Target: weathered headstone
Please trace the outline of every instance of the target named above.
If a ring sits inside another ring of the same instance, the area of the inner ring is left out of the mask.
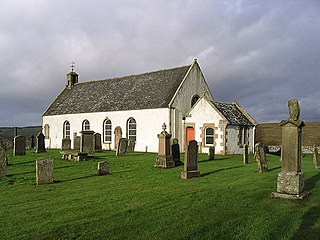
[[[288,101],[289,112],[290,116],[288,120],[281,121],[280,125],[282,128],[282,149],[281,153],[282,163],[282,171],[278,174],[277,185],[277,192],[272,192],[272,197],[290,199],[303,199],[309,196],[309,192],[304,191],[304,175],[301,169],[301,163],[302,151],[301,147],[302,135],[302,128],[304,125],[303,121],[299,120],[300,110],[299,104],[296,99],[292,99]]]
[[[71,139],[70,139],[64,138],[66,139],[62,139],[62,143],[61,150],[70,150],[71,148]]]
[[[100,133],[94,133],[95,150],[95,152],[99,152],[102,151],[101,135]]]
[[[35,139],[34,135],[32,135],[30,140],[31,142],[30,147],[33,148],[35,147]]]
[[[43,133],[41,131],[36,137],[36,153],[41,153],[46,152],[45,143],[45,137]]]
[[[127,154],[128,144],[128,139],[124,138],[121,138],[119,141],[119,142],[116,152],[116,156],[120,156],[125,155]]]
[[[40,159],[36,159],[36,184],[38,185],[45,184],[49,184],[53,183],[53,159],[49,158],[38,158]]]
[[[166,126],[165,122],[162,126],[163,131],[159,134],[157,135],[159,140],[159,144],[158,153],[156,161],[154,165],[154,167],[159,168],[170,168],[175,167],[175,163],[172,159],[172,157],[170,153],[170,144],[171,134],[170,134],[165,131],[166,130]]]
[[[120,126],[116,126],[118,127],[115,127],[114,134],[115,144],[114,149],[117,149],[118,147],[119,142],[122,137],[122,130]]]
[[[248,146],[249,145],[245,144],[243,146],[243,164],[248,164]]]
[[[214,160],[215,156],[215,146],[214,148],[213,146],[209,148],[208,156],[208,160]]]
[[[27,155],[26,154],[26,138],[24,136],[18,135],[20,136],[16,136],[14,139],[13,156]]]
[[[254,156],[258,165],[258,169],[260,173],[264,173],[268,172],[268,168],[266,156],[265,150],[263,145],[259,142],[260,143],[255,144],[255,151]]]
[[[80,145],[81,137],[79,136],[75,136],[73,142],[73,149],[81,150],[80,149]]]
[[[98,165],[98,175],[105,175],[109,174],[109,163],[105,161],[101,162],[99,162]]]
[[[3,148],[1,144],[0,145],[0,178],[6,177],[7,169],[7,161],[6,152],[4,148]]]
[[[88,155],[93,155],[94,151],[94,131],[87,130],[89,131],[81,131],[80,148],[80,152],[84,153],[88,153]]]
[[[320,169],[320,158],[318,153],[318,149],[316,145],[314,145],[313,148],[313,159],[314,165],[316,169]]]
[[[181,160],[180,159],[180,146],[178,142],[178,139],[176,138],[174,138],[172,142],[174,143],[171,146],[171,148],[172,158],[175,164],[175,166],[179,166],[183,164]]]
[[[135,146],[135,141],[133,140],[129,140],[128,143],[128,147],[127,152],[129,153],[130,152],[134,152]]]
[[[198,169],[198,146],[197,141],[193,140],[192,140],[188,142],[187,148],[185,152],[184,161],[184,170],[185,171],[181,172],[181,178],[183,179],[187,179],[191,178],[198,177],[200,176],[200,172]]]

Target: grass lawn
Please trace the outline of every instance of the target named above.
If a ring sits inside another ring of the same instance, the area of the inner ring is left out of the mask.
[[[268,155],[269,173],[258,174],[257,165],[251,155],[248,164],[244,166],[240,155],[230,156],[216,156],[216,160],[208,162],[206,154],[199,154],[200,178],[185,180],[179,179],[183,166],[171,169],[158,169],[152,168],[157,154],[147,153],[133,153],[127,156],[115,157],[113,152],[96,153],[97,159],[81,162],[62,161],[58,150],[49,150],[48,153],[38,154],[28,151],[27,156],[17,157],[9,156],[8,176],[0,181],[0,239],[320,239],[320,171],[313,168],[312,155],[306,155],[302,161],[302,168],[305,175],[305,188],[313,193],[309,200],[301,201],[271,199],[271,192],[276,190],[277,173],[281,171],[279,157]],[[35,186],[35,159],[44,156],[54,158],[54,185]],[[97,176],[97,162],[107,160],[110,164],[110,176]]]

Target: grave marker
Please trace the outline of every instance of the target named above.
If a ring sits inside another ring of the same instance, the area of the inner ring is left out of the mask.
[[[2,146],[2,144],[0,144],[0,178],[6,177],[7,171],[7,158],[5,149]]]
[[[267,163],[266,154],[264,148],[264,147],[260,142],[256,144],[255,145],[255,151],[254,156],[258,165],[258,169],[260,173],[264,173],[268,172],[268,167]]]
[[[38,185],[45,184],[49,184],[53,183],[53,159],[49,158],[38,158],[40,159],[36,159],[36,184]]]
[[[89,131],[81,131],[80,148],[80,152],[83,153],[88,153],[88,155],[93,155],[94,151],[94,131],[87,130]]]
[[[191,178],[198,177],[200,176],[200,172],[198,169],[198,146],[197,141],[193,140],[192,140],[188,142],[187,148],[185,152],[184,163],[184,170],[185,171],[181,172],[181,178],[183,179],[187,179]]]
[[[34,148],[35,146],[35,138],[33,134],[31,137],[31,148]]]
[[[174,138],[172,142],[174,143],[171,146],[171,148],[172,158],[175,164],[175,166],[179,166],[183,164],[181,160],[180,159],[180,146],[178,142],[178,139],[176,138]]]
[[[73,149],[80,150],[80,145],[81,137],[79,136],[75,136],[73,142]]]
[[[313,162],[316,169],[320,169],[320,160],[318,152],[318,149],[316,145],[314,145],[313,148]]]
[[[248,164],[248,146],[249,145],[245,144],[243,146],[243,164]]]
[[[129,140],[128,143],[128,147],[127,152],[129,153],[130,152],[134,152],[135,145],[135,141],[133,140]]]
[[[26,138],[23,136],[19,135],[14,138],[13,157],[14,156],[26,155]]]
[[[118,148],[117,146],[116,156],[120,156],[125,155],[127,154],[128,142],[129,140],[125,138],[121,138],[119,141]]]
[[[209,148],[208,156],[208,160],[214,160],[215,156],[215,146],[214,148],[213,146]]]
[[[109,163],[105,161],[101,162],[99,162],[98,165],[98,175],[108,175],[109,173]]]
[[[159,144],[158,153],[156,161],[154,165],[154,167],[159,168],[171,168],[175,166],[175,162],[172,159],[172,157],[170,153],[170,144],[171,134],[170,134],[165,131],[166,130],[166,126],[165,122],[162,126],[163,131],[159,134],[157,135],[159,140]]]
[[[66,139],[62,139],[62,145],[61,150],[70,150],[71,148],[71,139],[65,138]]]
[[[41,131],[36,137],[36,153],[41,153],[46,152],[45,145],[45,137],[43,133]]]

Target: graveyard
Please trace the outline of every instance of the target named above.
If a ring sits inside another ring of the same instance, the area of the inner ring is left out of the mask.
[[[183,165],[167,169],[155,168],[154,164],[157,158],[157,153],[133,152],[123,156],[116,156],[114,151],[96,152],[94,158],[79,162],[62,160],[60,150],[47,149],[47,152],[37,153],[33,149],[27,151],[25,156],[13,156],[11,152],[8,153],[8,161],[7,176],[0,180],[1,201],[0,210],[1,227],[0,232],[1,239],[317,239],[320,233],[320,189],[320,174],[314,166],[312,154],[303,154],[302,161],[305,183],[305,190],[312,193],[308,199],[298,201],[271,198],[271,193],[277,189],[277,177],[281,169],[280,156],[267,154],[268,172],[260,173],[253,155],[249,154],[248,163],[244,164],[242,155],[216,155],[214,160],[208,160],[208,154],[198,154],[198,169],[200,173],[197,178],[183,179],[180,176],[184,169]],[[36,160],[40,158],[52,158],[54,184],[36,185]],[[110,166],[110,173],[99,177],[97,166],[100,161],[107,161]],[[184,154],[180,158],[184,162]]]

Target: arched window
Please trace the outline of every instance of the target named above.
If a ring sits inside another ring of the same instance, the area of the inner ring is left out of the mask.
[[[50,137],[50,126],[47,124],[45,124],[44,127],[44,131],[45,139],[49,139]]]
[[[106,119],[103,124],[104,132],[104,142],[106,142],[111,143],[112,131],[112,125],[111,120],[107,119]]]
[[[65,121],[63,125],[63,138],[66,139],[70,139],[70,123],[67,121]]]
[[[205,131],[205,145],[213,145],[214,143],[214,129],[212,128],[206,128]]]
[[[195,106],[194,105],[198,100],[200,98],[199,95],[194,95],[192,98],[191,103],[191,107]]]
[[[131,140],[136,141],[136,120],[133,118],[129,118],[127,124],[128,133],[127,131],[128,139]]]
[[[87,119],[83,121],[82,125],[82,129],[83,131],[90,130],[90,123]]]

